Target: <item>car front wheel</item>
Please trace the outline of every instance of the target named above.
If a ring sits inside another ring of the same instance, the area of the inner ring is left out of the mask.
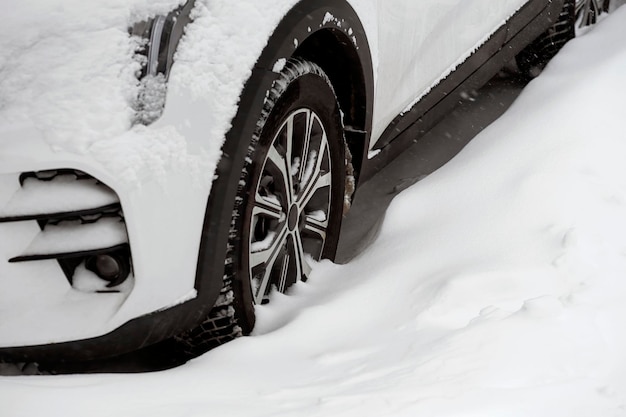
[[[320,67],[308,61],[295,59],[287,62],[267,99],[249,150],[249,158],[242,173],[238,198],[241,203],[234,209],[232,234],[234,286],[237,295],[235,304],[238,320],[245,332],[250,331],[254,323],[254,305],[268,302],[272,291],[284,292],[292,285],[309,277],[311,270],[311,262],[324,258],[333,259],[336,251],[342,217],[346,174],[346,151],[339,108],[331,83]]]
[[[331,83],[322,69],[314,63],[300,59],[289,59],[285,64],[267,96],[253,136],[249,142],[247,155],[240,179],[231,220],[222,294],[209,316],[200,326],[176,338],[188,357],[196,356],[215,346],[252,331],[255,320],[254,305],[268,303],[273,291],[286,292],[291,285],[309,278],[313,261],[334,258],[345,204],[349,198],[344,191],[352,189],[350,154],[345,143],[339,106]]]

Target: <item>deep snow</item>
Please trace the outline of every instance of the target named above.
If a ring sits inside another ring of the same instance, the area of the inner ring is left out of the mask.
[[[64,415],[69,416],[345,416],[604,416],[626,416],[626,303],[626,163],[626,131],[623,120],[626,88],[626,12],[624,6],[564,48],[539,78],[531,82],[509,111],[480,135],[454,160],[398,197],[389,208],[378,240],[352,263],[341,267],[324,261],[316,267],[309,282],[297,285],[289,296],[276,294],[270,305],[259,307],[256,335],[225,345],[179,368],[160,373],[137,375],[93,375],[0,378],[0,413],[3,417]]]

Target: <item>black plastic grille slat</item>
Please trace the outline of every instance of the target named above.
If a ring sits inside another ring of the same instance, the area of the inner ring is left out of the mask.
[[[83,172],[75,170],[69,169],[59,169],[57,170],[47,171],[27,172],[20,174],[19,179],[20,185],[23,186],[26,180],[31,179],[47,182],[53,180],[59,176],[64,176],[68,175],[75,176],[77,180],[94,180],[96,179],[87,174]]]
[[[9,262],[14,263],[45,260],[56,259],[67,259],[88,257],[108,253],[119,250],[127,250],[130,246],[126,243],[117,245],[111,247],[92,250],[58,253],[42,254],[38,254],[19,256],[10,259]]]
[[[124,217],[120,201],[115,191],[99,180],[84,172],[72,169],[54,169],[42,171],[22,172],[18,178],[20,187],[2,209],[0,224],[16,222],[36,221],[41,231],[34,238],[22,254],[9,259],[9,263],[20,263],[36,261],[52,260],[58,263],[70,286],[74,287],[74,276],[78,267],[82,265],[108,283],[107,287],[119,287],[132,272],[132,259]],[[116,261],[121,268],[118,276],[102,276],[95,263],[98,255],[117,256]],[[112,288],[96,290],[95,293],[119,293],[120,289]]]
[[[118,203],[108,205],[91,209],[87,209],[74,211],[51,213],[31,214],[16,216],[0,217],[0,223],[35,220],[40,221],[46,221],[78,219],[82,217],[100,214],[104,212],[117,211],[121,210],[121,205]]]
[[[23,213],[8,213],[0,218],[0,223],[31,221],[37,221],[43,235],[47,232],[49,226],[57,226],[66,222],[74,222],[78,228],[97,223],[106,218],[117,218],[123,225],[124,219],[121,205],[117,197],[111,202],[100,201],[100,206],[80,208],[75,207],[75,210],[52,209],[45,211],[45,207],[40,208],[38,213],[29,212]],[[101,242],[104,247],[97,247],[89,245],[82,248],[76,245],[64,248],[45,245],[28,253],[22,254],[9,259],[9,263],[16,263],[46,260],[57,260],[71,284],[71,278],[77,265],[90,257],[117,251],[126,251],[130,256],[130,246],[126,238],[115,241]],[[114,193],[108,186],[90,175],[81,171],[70,169],[54,169],[56,170],[25,172],[19,175],[19,182],[23,189],[29,182],[52,183],[60,177],[70,177],[79,182],[87,181],[91,185],[95,187],[103,187]],[[31,191],[27,192],[37,193],[41,190]]]

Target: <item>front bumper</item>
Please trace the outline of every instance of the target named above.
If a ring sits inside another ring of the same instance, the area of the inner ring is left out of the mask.
[[[172,313],[173,308],[196,298],[196,268],[210,182],[197,180],[192,170],[173,170],[156,178],[148,176],[132,181],[104,164],[90,153],[78,154],[53,150],[34,128],[14,128],[0,133],[0,210],[9,204],[20,187],[20,175],[26,172],[67,169],[82,171],[108,185],[118,196],[126,227],[128,244],[132,253],[132,273],[118,292],[100,291],[95,287],[80,288],[70,283],[56,259],[47,259],[30,262],[9,262],[30,246],[43,229],[36,220],[23,220],[0,223],[0,359],[20,360],[48,354],[56,350],[55,356],[77,359],[103,355],[103,351],[114,354],[138,348],[185,329],[197,318],[170,320],[163,318],[165,312]],[[158,312],[161,318],[156,322],[152,316]],[[52,242],[61,245],[68,242]],[[93,237],[97,244],[99,236]]]

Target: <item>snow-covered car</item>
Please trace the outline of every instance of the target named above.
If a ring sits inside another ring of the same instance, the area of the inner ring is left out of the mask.
[[[29,0],[14,4],[0,31],[0,340],[0,362],[82,361],[119,355],[166,342],[174,355],[183,360],[253,330],[255,305],[266,302],[272,290],[282,291],[310,274],[312,260],[334,257],[343,215],[349,209],[356,186],[436,124],[466,92],[480,86],[516,56],[527,72],[547,61],[555,48],[573,35],[574,2],[561,0],[189,0],[91,0]]]

